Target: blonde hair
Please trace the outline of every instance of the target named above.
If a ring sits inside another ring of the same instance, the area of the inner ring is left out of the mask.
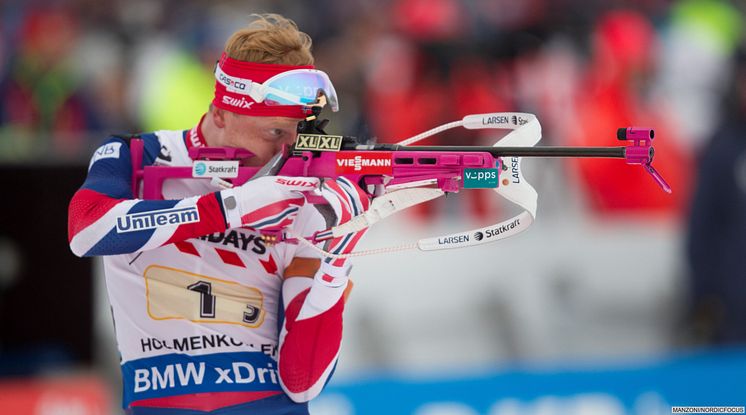
[[[295,22],[278,14],[252,14],[253,20],[248,26],[234,32],[225,44],[225,53],[233,59],[250,62],[295,65],[311,65],[315,62],[311,51],[312,41],[309,35],[299,30]]]

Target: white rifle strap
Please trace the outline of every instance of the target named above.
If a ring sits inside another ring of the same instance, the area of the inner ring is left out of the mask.
[[[333,227],[331,233],[333,237],[338,237],[365,229],[380,220],[406,208],[437,198],[445,193],[437,188],[402,188],[407,185],[398,185],[398,190],[376,197],[371,203],[369,210],[340,225]],[[415,242],[410,244],[359,251],[347,254],[333,254],[319,247],[303,237],[296,237],[299,242],[319,252],[322,256],[336,259],[396,252],[417,248]],[[424,183],[418,182],[413,185],[423,185]]]
[[[521,170],[521,157],[500,158],[503,166],[499,187],[494,190],[500,195],[524,209],[522,213],[499,223],[478,229],[435,237],[422,239],[412,244],[356,252],[338,255],[327,252],[304,238],[297,238],[300,242],[315,249],[324,256],[334,258],[343,258],[393,252],[415,248],[425,251],[449,249],[479,245],[507,238],[526,230],[533,222],[536,216],[538,193],[525,179]],[[514,146],[533,147],[541,138],[541,126],[534,114],[509,112],[471,115],[465,117],[462,121],[446,124],[443,129],[434,129],[414,137],[418,141],[432,131],[462,126],[468,129],[483,129],[488,128],[513,130],[494,145],[496,147],[510,147]],[[380,220],[408,207],[434,199],[444,194],[442,190],[435,188],[401,188],[407,185],[402,185],[398,190],[385,194],[374,199],[368,211],[343,224],[332,228],[332,235],[336,237],[365,229]],[[430,181],[409,184],[413,186],[432,185]]]
[[[524,209],[521,213],[511,218],[490,226],[457,233],[418,240],[417,245],[420,250],[426,251],[458,248],[479,245],[492,242],[513,236],[527,229],[533,222],[536,216],[538,193],[525,179],[522,173],[521,166],[522,158],[518,157],[500,158],[504,167],[500,176],[499,188],[493,189],[500,195]],[[493,146],[498,147],[533,147],[541,138],[541,127],[538,120],[533,114],[523,113],[494,113],[492,114],[471,115],[464,118],[464,127],[468,129],[484,128],[488,125],[494,125],[494,128],[509,128],[513,130]]]
[[[332,236],[338,237],[367,228],[379,221],[397,212],[418,204],[434,199],[445,194],[441,189],[435,188],[411,188],[393,191],[377,197],[372,201],[369,209],[364,213],[355,217],[347,222],[332,228]]]

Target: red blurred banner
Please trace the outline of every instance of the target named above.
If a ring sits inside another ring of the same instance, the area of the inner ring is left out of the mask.
[[[88,376],[44,379],[17,379],[0,381],[0,414],[27,415],[51,415],[55,414],[78,415],[103,415],[111,413],[112,403],[110,393],[105,383],[96,377]]]

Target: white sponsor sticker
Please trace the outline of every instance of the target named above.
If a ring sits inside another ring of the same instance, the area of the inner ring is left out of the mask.
[[[235,160],[217,161],[204,161],[200,160],[193,163],[192,173],[192,177],[199,178],[206,177],[229,178],[234,178],[238,177],[239,161]]]
[[[113,142],[104,145],[100,147],[95,151],[90,163],[89,164],[89,171],[93,164],[99,160],[109,158],[119,158],[122,143],[118,142]]]
[[[124,215],[117,218],[117,232],[122,233],[154,229],[169,226],[176,226],[189,223],[200,222],[199,213],[197,208],[193,206],[188,207],[174,208],[143,212]]]

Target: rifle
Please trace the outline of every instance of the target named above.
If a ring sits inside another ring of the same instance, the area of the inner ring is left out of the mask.
[[[536,216],[538,193],[525,179],[521,170],[522,159],[529,157],[580,157],[624,159],[627,164],[642,166],[667,194],[672,189],[652,166],[654,129],[636,127],[618,128],[617,139],[629,142],[626,146],[588,147],[534,146],[541,139],[541,126],[534,114],[511,112],[468,115],[461,120],[442,125],[395,144],[376,144],[362,143],[354,137],[325,134],[323,128],[327,122],[318,120],[320,109],[314,108],[313,114],[299,125],[299,135],[294,145],[287,147],[262,167],[242,167],[240,162],[254,155],[246,149],[197,147],[188,150],[194,165],[182,167],[160,166],[142,166],[143,140],[132,140],[133,194],[139,195],[139,181],[143,181],[142,194],[143,199],[162,199],[162,183],[168,179],[209,179],[218,187],[226,188],[243,184],[254,178],[272,175],[303,177],[336,178],[342,176],[356,183],[373,197],[369,210],[347,222],[310,236],[289,235],[285,229],[262,231],[262,237],[269,242],[305,243],[330,257],[346,257],[416,248],[426,251],[474,246],[507,238],[523,231],[532,224]],[[511,218],[483,228],[423,239],[411,244],[343,255],[335,255],[316,247],[317,243],[364,229],[396,212],[450,193],[473,188],[488,188],[521,207],[524,211]],[[415,142],[454,127],[470,129],[507,129],[511,131],[492,146],[412,146]],[[322,197],[309,193],[307,201],[314,204],[326,203]]]

